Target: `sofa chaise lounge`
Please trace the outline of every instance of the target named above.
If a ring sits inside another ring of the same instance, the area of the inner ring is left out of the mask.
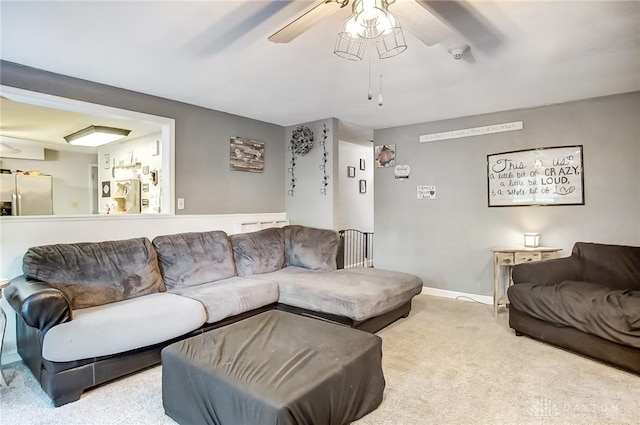
[[[518,335],[526,335],[635,373],[640,375],[640,247],[578,242],[573,247],[571,256],[542,262],[520,264],[514,267],[512,275],[514,285],[508,289],[509,305],[509,323]]]
[[[336,231],[298,226],[286,226],[230,236],[221,231],[187,233],[159,236],[150,241],[146,238],[100,242],[48,245],[30,248],[23,258],[23,275],[13,279],[4,294],[15,312],[18,352],[56,407],[77,400],[86,389],[159,363],[161,349],[172,343],[249,317],[274,308],[283,309],[371,332],[375,332],[410,312],[412,298],[422,291],[422,280],[410,274],[376,269],[336,270],[340,239]]]

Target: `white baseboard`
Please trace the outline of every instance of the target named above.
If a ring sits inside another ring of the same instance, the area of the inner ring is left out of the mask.
[[[10,351],[5,353],[5,352],[2,353],[1,364],[7,364],[15,362],[20,361],[22,360],[16,350],[12,350]]]
[[[423,294],[447,298],[457,299],[467,301],[473,301],[489,305],[493,305],[493,297],[489,296],[480,295],[446,290],[436,288],[424,287],[423,286],[422,293]]]

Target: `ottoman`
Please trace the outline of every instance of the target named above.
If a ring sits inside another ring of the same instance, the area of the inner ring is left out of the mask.
[[[348,424],[374,410],[381,403],[385,384],[381,364],[381,339],[375,335],[314,319],[276,310],[271,310],[247,319],[175,343],[162,349],[162,388],[163,404],[166,414],[181,424],[215,424],[238,425],[284,424],[333,425]]]

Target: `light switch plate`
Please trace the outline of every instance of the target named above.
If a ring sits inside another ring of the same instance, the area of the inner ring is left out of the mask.
[[[178,198],[177,201],[177,209],[179,210],[183,210],[185,208],[184,203],[184,198]]]

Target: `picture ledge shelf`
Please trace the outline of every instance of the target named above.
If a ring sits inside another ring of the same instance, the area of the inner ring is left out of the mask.
[[[133,163],[120,165],[115,165],[114,168],[131,168],[140,167],[142,163],[138,162],[137,163]]]

